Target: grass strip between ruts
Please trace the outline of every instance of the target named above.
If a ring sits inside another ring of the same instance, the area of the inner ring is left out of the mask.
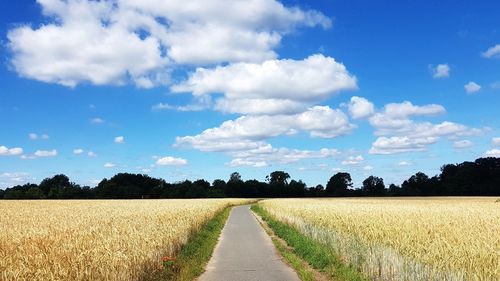
[[[286,242],[289,248],[282,245],[277,247],[280,252],[294,269],[298,272],[302,280],[310,280],[312,274],[304,273],[305,269],[303,264],[296,260],[297,256],[304,260],[313,268],[327,275],[332,280],[353,281],[370,280],[353,268],[346,265],[341,261],[340,257],[325,245],[301,233],[291,225],[281,222],[275,219],[265,210],[256,204],[250,208],[265,221],[275,234]]]
[[[204,272],[205,267],[211,257],[219,237],[231,211],[232,207],[228,207],[208,221],[201,229],[193,234],[185,245],[183,245],[174,262],[172,267],[166,267],[160,274],[157,279],[158,280],[190,281],[193,280]]]

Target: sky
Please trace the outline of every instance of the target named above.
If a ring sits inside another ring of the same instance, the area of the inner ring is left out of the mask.
[[[419,170],[431,176],[438,174],[443,164],[475,160],[480,157],[500,157],[500,1],[369,1],[349,0],[303,1],[252,0],[244,1],[222,0],[193,1],[131,0],[19,0],[0,2],[0,120],[0,188],[44,179],[63,172],[80,185],[95,186],[99,181],[120,172],[143,173],[173,182],[189,179],[228,179],[231,172],[238,171],[244,179],[264,180],[271,171],[282,170],[312,186],[326,183],[333,174],[342,171],[351,173],[356,188],[369,174],[383,177],[386,184],[401,182]]]

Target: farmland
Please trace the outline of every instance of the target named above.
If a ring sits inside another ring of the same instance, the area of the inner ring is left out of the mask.
[[[162,257],[174,255],[187,240],[191,233],[197,230],[208,220],[229,205],[248,202],[242,199],[215,199],[187,200],[137,200],[37,201],[0,201],[0,280],[137,280],[151,277],[162,264]]]
[[[289,223],[303,233],[330,247],[346,263],[361,271],[374,280],[500,280],[500,219],[500,203],[496,202],[497,198],[416,198],[396,199],[392,198],[378,199],[369,198],[363,199],[280,199],[264,200],[258,204],[279,221]]]

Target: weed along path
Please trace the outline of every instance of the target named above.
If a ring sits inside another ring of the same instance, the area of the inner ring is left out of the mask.
[[[295,272],[288,266],[279,257],[270,237],[269,237],[251,212],[248,205],[242,206],[234,207],[222,232],[218,243],[204,273],[200,276],[199,281],[248,281],[252,280],[259,281],[291,281],[300,280]]]

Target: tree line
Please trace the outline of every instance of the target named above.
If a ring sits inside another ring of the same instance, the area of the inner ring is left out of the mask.
[[[192,181],[187,180],[170,184],[163,179],[154,178],[144,174],[119,173],[109,179],[103,179],[96,187],[81,186],[73,182],[65,175],[61,174],[43,180],[38,184],[29,183],[12,187],[0,191],[0,199],[143,199],[176,198],[212,198],[235,197],[255,198],[284,197],[320,197],[395,196],[500,196],[500,158],[478,158],[473,162],[465,162],[458,164],[448,164],[441,167],[441,174],[430,177],[421,172],[417,172],[398,186],[391,183],[387,188],[382,178],[374,176],[367,177],[362,183],[361,187],[354,188],[350,174],[346,172],[340,172],[333,175],[326,184],[309,187],[302,181],[291,179],[289,174],[284,171],[275,171],[266,177],[266,181],[251,180],[243,181],[239,173],[235,172],[230,175],[228,180],[217,179],[210,183],[203,179]]]

